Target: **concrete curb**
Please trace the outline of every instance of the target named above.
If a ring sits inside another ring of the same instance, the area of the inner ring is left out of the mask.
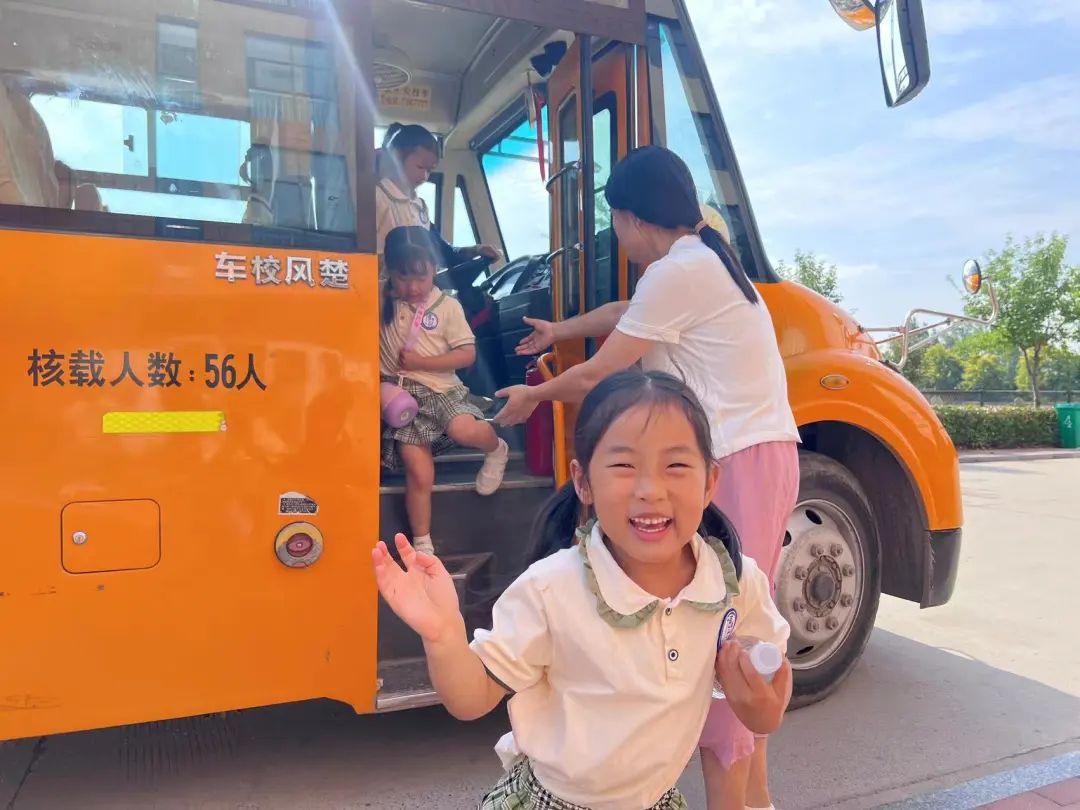
[[[879,806],[879,810],[964,810],[984,807],[989,803],[1016,796],[1072,778],[1080,776],[1080,752],[1072,752],[1051,759],[993,774],[949,788]]]
[[[961,451],[959,455],[959,460],[961,464],[1047,460],[1058,459],[1080,459],[1080,450],[1066,449],[1048,449],[1043,450]]]

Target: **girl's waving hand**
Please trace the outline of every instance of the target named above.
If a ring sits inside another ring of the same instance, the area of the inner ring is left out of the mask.
[[[460,632],[462,623],[457,592],[451,577],[441,562],[434,556],[417,552],[402,533],[395,537],[397,549],[405,566],[404,571],[390,555],[385,543],[380,541],[373,550],[373,561],[377,586],[381,595],[394,612],[426,642],[438,642],[449,632]]]

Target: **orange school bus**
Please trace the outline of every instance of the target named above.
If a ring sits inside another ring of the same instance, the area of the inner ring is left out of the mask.
[[[478,363],[465,377],[475,394],[486,395],[527,373],[512,349],[524,332],[522,315],[562,319],[631,293],[638,273],[619,248],[601,192],[612,164],[640,143],[663,143],[681,153],[773,314],[804,443],[800,503],[791,518],[776,598],[793,626],[791,653],[802,703],[821,698],[847,674],[867,642],[881,591],[930,607],[948,600],[956,572],[962,520],[956,451],[925,399],[890,366],[854,318],[801,287],[778,280],[766,256],[683,0],[77,0],[0,1],[0,307],[0,416],[10,429],[0,495],[8,521],[0,540],[0,740],[319,698],[340,700],[365,713],[433,703],[418,640],[380,606],[369,563],[372,544],[405,526],[402,479],[380,474],[374,144],[391,121],[420,122],[441,136],[444,156],[426,194],[438,229],[455,244],[497,243],[512,260],[500,267],[458,266],[439,281],[461,299],[478,336]],[[439,459],[434,500],[436,535],[473,626],[486,620],[474,598],[516,574],[536,507],[566,473],[573,408],[554,409],[554,466],[544,470],[534,433],[507,431],[515,456],[503,490],[483,501],[471,490],[478,460],[460,452]],[[906,101],[927,79],[914,0],[879,5],[888,104]],[[582,360],[592,345],[560,345],[540,366],[549,375]],[[860,3],[833,2],[854,26],[868,22]]]

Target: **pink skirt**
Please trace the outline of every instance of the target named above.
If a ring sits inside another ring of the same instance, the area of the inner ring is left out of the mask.
[[[799,483],[798,445],[794,442],[772,442],[752,446],[720,460],[720,475],[713,502],[732,522],[739,536],[744,554],[751,557],[773,582],[788,521],[797,502]],[[754,735],[736,718],[726,700],[712,701],[699,746],[714,753],[725,769],[753,752]]]

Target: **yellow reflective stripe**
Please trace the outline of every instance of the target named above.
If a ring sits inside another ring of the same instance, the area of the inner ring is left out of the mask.
[[[102,426],[104,434],[192,433],[210,433],[224,430],[225,416],[223,411],[137,411],[133,412],[108,412],[103,415]]]

